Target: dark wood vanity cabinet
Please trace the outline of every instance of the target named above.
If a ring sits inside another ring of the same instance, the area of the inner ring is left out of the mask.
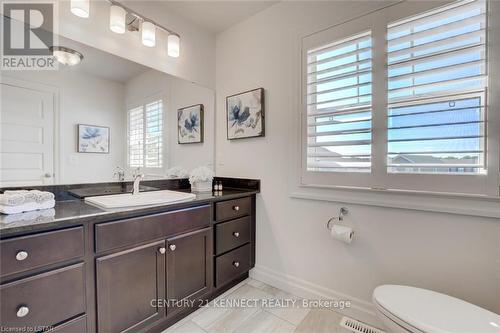
[[[215,225],[215,236],[217,240],[215,250],[217,255],[222,254],[233,249],[250,242],[252,235],[251,221],[249,216],[237,219],[227,222],[223,223],[219,223]]]
[[[4,284],[0,288],[1,308],[0,306],[1,331],[15,331],[10,328],[19,328],[27,332],[35,332],[45,329],[50,329],[66,319],[82,315],[86,312],[85,301],[84,264],[82,263],[39,274]]]
[[[212,255],[212,230],[210,227],[200,230],[167,239],[167,298],[170,302],[167,311],[167,316],[173,316],[187,306],[192,305],[186,301],[199,299],[211,291],[213,282]]]
[[[83,227],[77,227],[68,229],[47,232],[5,240],[0,242],[0,276],[6,276],[17,273],[25,272],[53,264],[83,257],[84,253],[84,232]]]
[[[253,213],[255,202],[249,197],[219,202],[215,204],[216,211],[215,226],[215,286],[219,288],[229,283],[249,270],[253,266],[255,246],[255,217]]]
[[[155,242],[104,256],[96,259],[97,305],[98,332],[114,333],[125,332],[135,332],[167,316],[171,316],[183,310],[188,300],[195,300],[211,291],[212,283],[212,228],[206,228],[168,238],[166,241]]]
[[[49,326],[52,332],[91,333],[146,332],[160,332],[200,306],[242,280],[253,266],[255,254],[255,194],[245,197],[189,206],[181,209],[108,221],[99,221],[36,233],[29,233],[0,240],[1,259],[0,282],[0,328]]]
[[[245,216],[251,215],[252,209],[252,199],[248,198],[243,198],[218,202],[215,205],[216,216],[215,218],[217,222],[229,220],[240,217]]]
[[[159,241],[105,256],[96,259],[96,284],[98,332],[116,333],[121,332],[132,332],[162,318],[165,313],[165,308],[158,306],[157,301],[164,299],[165,291],[165,241]]]

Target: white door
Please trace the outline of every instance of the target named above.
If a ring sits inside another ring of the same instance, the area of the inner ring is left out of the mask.
[[[4,80],[0,85],[1,91],[0,126],[0,187],[27,185],[38,185],[53,184],[54,178],[54,93],[31,88],[30,84],[8,83]]]

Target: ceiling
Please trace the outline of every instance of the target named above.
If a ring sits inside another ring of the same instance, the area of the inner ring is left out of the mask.
[[[211,32],[216,33],[223,31],[243,20],[275,4],[280,1],[250,1],[246,0],[240,1],[236,0],[218,1],[166,1],[156,2],[164,8],[181,16],[202,28]],[[83,61],[70,69],[76,71],[84,72],[88,74],[106,79],[123,83],[136,76],[151,69],[137,63],[110,54],[67,38],[59,37],[59,45],[75,49],[84,55]]]
[[[247,1],[229,0],[227,1],[166,1],[160,2],[163,6],[194,23],[202,28],[212,32],[217,33],[225,30],[241,21],[246,19],[259,12],[279,2],[280,1]]]
[[[149,68],[139,64],[94,48],[64,37],[59,36],[59,45],[62,46],[71,48],[83,54],[84,57],[81,63],[75,66],[67,67],[67,69],[86,73],[90,75],[117,82],[124,83],[136,76],[149,70]]]

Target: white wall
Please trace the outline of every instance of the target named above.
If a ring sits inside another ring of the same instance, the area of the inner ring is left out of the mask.
[[[215,91],[205,88],[184,80],[173,78],[170,94],[171,98],[171,116],[170,120],[176,129],[172,131],[170,150],[171,160],[171,166],[181,166],[189,170],[193,169],[200,166],[207,166],[213,169],[215,156]],[[204,143],[186,144],[179,144],[177,132],[177,110],[194,104],[203,104],[204,108]]]
[[[71,14],[68,0],[60,0],[58,8],[59,14],[59,33],[64,36],[97,48],[110,53],[167,73],[210,87],[214,88],[215,58],[215,38],[214,34],[203,30],[191,22],[184,19],[161,7],[161,1],[126,1],[125,5],[145,16],[179,33],[181,37],[181,54],[179,58],[174,58],[166,56],[166,34],[157,32],[157,47],[151,48],[141,45],[140,34],[136,32],[130,32],[123,34],[117,34],[109,31],[109,2],[102,0],[91,1],[90,8],[90,15],[89,19],[83,19]]]
[[[184,167],[188,171],[196,167],[203,165],[213,168],[214,164],[215,126],[215,94],[212,90],[182,79],[177,78],[155,70],[150,70],[128,81],[125,87],[125,96],[127,109],[143,103],[145,99],[151,98],[152,96],[164,98],[165,108],[165,138],[166,142],[164,155],[166,164],[163,171],[174,166]],[[177,134],[177,109],[196,104],[204,104],[204,142],[192,144],[179,144]]]
[[[55,141],[59,143],[59,172],[55,171],[58,183],[84,183],[108,181],[112,180],[115,166],[123,166],[125,162],[123,141],[125,137],[126,120],[124,116],[124,84],[99,78],[74,70],[70,67],[61,66],[59,71],[9,71],[8,76],[30,82],[35,82],[54,87],[58,90],[58,96],[59,132],[56,128]],[[85,124],[110,127],[110,154],[77,153],[77,124]]]
[[[82,183],[112,181],[116,166],[126,167],[127,163],[127,115],[126,110],[153,96],[164,97],[166,114],[165,123],[166,128],[165,145],[166,166],[158,174],[163,175],[165,169],[174,166],[181,166],[188,170],[203,165],[213,167],[214,161],[215,94],[212,90],[182,79],[177,78],[155,70],[148,71],[130,80],[125,84],[96,77],[61,65],[59,71],[9,71],[7,76],[29,82],[40,83],[56,89],[58,94],[59,129],[56,133],[55,141],[59,143],[59,172],[56,171],[58,183]],[[177,109],[199,103],[204,104],[204,142],[197,144],[179,145],[177,141]],[[91,154],[77,153],[77,124],[86,124],[110,127],[110,154]]]
[[[361,310],[356,314],[374,323],[370,294],[377,285],[390,283],[412,285],[447,293],[500,313],[500,220],[485,218],[348,204],[351,213],[346,220],[357,232],[355,241],[350,246],[331,240],[325,227],[326,220],[337,214],[342,204],[323,201],[293,199],[288,195],[289,171],[292,138],[301,134],[290,126],[290,118],[297,116],[296,96],[299,92],[296,81],[298,67],[295,60],[300,49],[300,38],[362,14],[383,7],[386,3],[372,1],[292,2],[279,3],[218,35],[216,50],[216,89],[217,95],[216,154],[217,175],[256,178],[262,179],[262,191],[257,200],[257,265],[253,275],[275,285],[304,293],[354,300]],[[266,88],[266,138],[226,141],[225,96],[258,87]]]

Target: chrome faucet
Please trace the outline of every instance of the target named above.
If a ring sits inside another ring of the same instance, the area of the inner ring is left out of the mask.
[[[140,180],[141,182],[144,178],[144,175],[142,174],[137,174],[134,179],[132,195],[135,195],[139,193],[140,187]]]
[[[117,166],[115,170],[116,170],[113,176],[117,176],[118,180],[122,182],[125,178],[125,170],[122,168],[118,166]]]

